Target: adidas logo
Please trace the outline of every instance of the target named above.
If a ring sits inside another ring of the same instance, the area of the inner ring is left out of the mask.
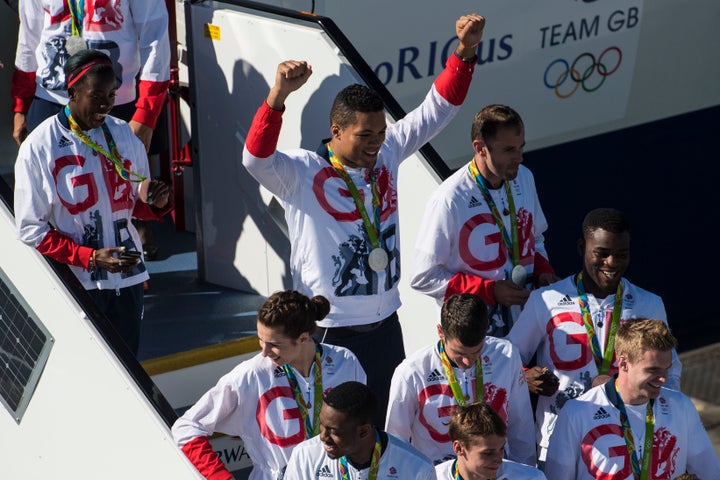
[[[602,407],[600,407],[595,413],[593,416],[594,421],[595,420],[599,420],[603,419],[611,417],[610,416],[610,414]]]
[[[566,295],[558,302],[558,306],[569,306],[574,304],[574,302],[570,295]]]
[[[62,136],[58,143],[58,148],[62,148],[67,147],[73,145],[73,142],[64,136]]]
[[[316,478],[326,477],[327,478],[332,478],[333,474],[328,466],[329,465],[324,465],[319,469],[317,470],[316,474]]]
[[[468,208],[472,208],[480,206],[482,204],[473,196],[471,196],[470,203],[469,201]]]
[[[439,370],[435,369],[429,373],[426,379],[427,382],[432,382],[441,381],[445,378]]]
[[[284,370],[283,368],[278,366],[278,367],[275,368],[273,374],[275,378],[283,377],[286,375]]]

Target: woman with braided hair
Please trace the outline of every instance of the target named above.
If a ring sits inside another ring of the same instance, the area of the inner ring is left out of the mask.
[[[329,390],[346,381],[366,382],[366,375],[355,355],[347,348],[314,342],[313,337],[317,321],[323,319],[330,310],[330,304],[324,296],[308,297],[294,290],[275,292],[265,302],[258,312],[257,329],[261,352],[240,364],[222,378],[176,421],[172,429],[174,438],[185,454],[205,477],[212,480],[228,480],[234,478],[213,450],[207,437],[217,432],[240,437],[253,464],[250,480],[281,478],[293,448],[307,438],[313,437],[319,433],[319,415],[324,396]]]

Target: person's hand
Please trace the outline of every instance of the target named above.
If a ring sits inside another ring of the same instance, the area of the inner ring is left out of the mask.
[[[146,202],[157,209],[162,209],[166,207],[170,198],[171,189],[165,182],[159,179],[154,179],[149,182],[149,185],[147,191],[147,198]]]
[[[28,134],[26,120],[26,114],[19,112],[15,112],[14,117],[13,136],[18,146],[24,141]]]
[[[133,132],[142,142],[145,147],[146,152],[149,151],[150,145],[152,138],[153,133],[153,129],[135,120],[132,120],[128,123]]]
[[[547,396],[553,395],[559,389],[559,379],[548,369],[545,367],[535,366],[525,371],[525,376],[529,391],[533,394]]]
[[[529,291],[517,285],[510,280],[498,280],[494,282],[494,288],[493,290],[495,299],[498,304],[506,306],[517,305],[524,305],[530,295]]]
[[[95,253],[95,267],[104,269],[112,273],[129,272],[139,264],[140,258],[133,259],[121,258],[119,257],[125,249],[124,247],[104,247],[106,248],[97,249]]]
[[[474,13],[460,17],[456,22],[456,32],[459,42],[457,52],[462,58],[469,58],[473,57],[480,42],[485,24],[485,18],[478,14]]]
[[[280,63],[277,68],[275,84],[271,89],[267,99],[268,106],[275,110],[282,110],[284,105],[285,100],[289,94],[297,90],[304,85],[312,74],[312,67],[305,61],[288,60]]]
[[[560,277],[554,274],[546,272],[541,274],[537,276],[537,287],[541,287],[549,285],[561,279]]]

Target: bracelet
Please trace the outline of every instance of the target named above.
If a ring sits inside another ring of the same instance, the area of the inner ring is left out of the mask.
[[[454,53],[454,54],[456,57],[465,63],[472,63],[476,62],[477,56],[477,54],[469,58],[462,57],[456,50]]]
[[[91,270],[95,269],[97,265],[96,260],[96,252],[98,252],[94,249],[91,256],[89,263],[89,269]]]

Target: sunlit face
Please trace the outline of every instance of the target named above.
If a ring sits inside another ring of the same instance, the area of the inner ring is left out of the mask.
[[[504,454],[504,449],[506,437],[494,435],[478,437],[467,447],[463,446],[457,439],[453,443],[453,448],[457,456],[458,466],[463,479],[472,480],[484,480],[495,478],[497,471],[501,467]]]
[[[604,298],[615,293],[623,275],[628,267],[630,259],[630,236],[629,232],[614,233],[601,229],[597,229],[579,243],[579,249],[583,257],[583,283],[587,291],[600,298]]]
[[[475,346],[470,347],[463,345],[457,338],[449,338],[445,336],[440,325],[437,326],[439,338],[443,341],[445,351],[449,359],[462,369],[467,369],[472,367],[480,356],[484,345],[484,341]]]
[[[648,400],[657,398],[661,388],[667,380],[669,370],[672,363],[672,351],[646,350],[637,361],[631,363],[625,355],[618,356],[618,366],[620,370],[619,384],[623,385],[622,397],[626,404],[645,404]]]
[[[323,403],[319,417],[320,425],[320,439],[327,454],[330,458],[335,459],[344,456],[352,459],[367,453],[360,451],[364,444],[360,440],[369,434],[373,433],[372,424],[363,424],[356,420],[348,418],[346,414],[335,409]]]
[[[375,165],[381,146],[385,139],[387,125],[384,111],[376,112],[356,112],[356,121],[342,129],[336,125],[331,126],[332,139],[330,143],[334,153],[345,166],[356,168],[371,168]]]
[[[284,334],[281,329],[268,327],[259,322],[257,324],[257,334],[259,341],[262,355],[272,360],[275,365],[282,366],[286,364],[291,364],[300,358],[302,350],[302,343],[310,340],[310,336],[306,331],[297,339],[293,339]]]
[[[68,105],[72,116],[78,124],[84,130],[88,130],[99,127],[105,122],[105,118],[113,107],[115,102],[115,95],[117,90],[115,77],[109,75],[101,76],[90,73],[68,89],[70,101]]]
[[[473,140],[473,146],[476,152],[475,157],[478,168],[485,179],[495,188],[499,187],[504,180],[512,180],[518,176],[519,167],[523,160],[522,153],[525,145],[524,128],[520,127],[509,126],[499,128],[496,135],[486,143],[480,140]]]

